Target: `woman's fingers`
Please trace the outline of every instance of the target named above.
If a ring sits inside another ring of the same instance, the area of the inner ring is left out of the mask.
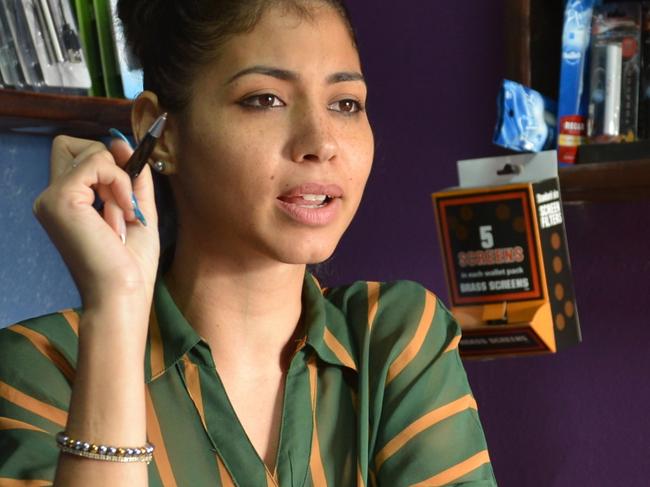
[[[109,148],[110,151],[114,157],[116,162],[120,167],[124,167],[128,161],[134,151],[129,144],[125,141],[121,139],[113,138],[111,141]]]
[[[104,203],[103,212],[103,217],[106,222],[115,232],[124,245],[126,242],[126,224],[123,210],[116,204],[114,200],[109,200]]]
[[[54,182],[61,176],[65,174],[78,165],[86,158],[94,153],[107,149],[101,142],[61,135],[54,138],[52,148],[50,160],[50,183]]]
[[[150,168],[145,166],[139,177],[132,182],[127,174],[122,170],[133,153],[133,149],[128,142],[120,138],[112,138],[109,149],[101,142],[66,136],[57,136],[53,142],[51,160],[51,185],[55,188],[48,193],[58,193],[57,187],[65,194],[69,203],[90,206],[96,197],[93,190],[99,194],[107,209],[107,222],[118,235],[126,234],[124,222],[133,222],[137,219],[134,199],[143,216],[142,221],[157,226],[157,219],[152,178]]]
[[[92,208],[95,198],[95,190],[104,201],[114,201],[116,205],[120,207],[127,221],[131,221],[135,218],[131,197],[133,192],[130,179],[126,173],[115,164],[113,157],[107,149],[99,150],[88,145],[81,152],[88,154],[78,165],[68,170],[67,174],[61,175],[37,198],[34,208],[37,217],[49,220],[51,215],[56,221],[65,214],[70,215],[87,215],[82,218],[90,218],[92,213],[96,213]],[[92,210],[91,214],[86,212]]]
[[[117,203],[113,195],[110,187],[106,186],[100,186],[97,191],[98,196],[103,201],[102,215],[106,223],[120,239],[124,245],[126,242],[127,231],[126,227],[125,212]]]
[[[90,188],[94,188],[105,202],[111,199],[99,189],[103,186],[109,186],[115,203],[120,207],[126,221],[134,221],[135,217],[133,201],[133,194],[146,220],[152,220],[155,224],[155,202],[152,177],[149,168],[144,168],[141,174],[132,184],[129,177],[121,168],[127,163],[133,152],[131,145],[122,139],[112,138],[109,150],[100,142],[66,136],[57,136],[53,142],[51,161],[51,184],[59,185],[63,184],[69,189],[71,184],[76,190],[69,194],[76,195],[76,202],[91,204],[94,196]]]
[[[136,221],[132,202],[134,187],[129,176],[118,164],[125,164],[133,150],[117,141],[111,151],[99,142],[58,135],[53,141],[51,160],[51,182],[34,202],[34,213],[63,257],[77,285],[84,302],[99,303],[111,295],[122,295],[132,289],[133,283],[145,283],[147,288],[151,287],[156,271],[159,253],[157,227],[150,170],[146,169],[136,181],[136,195],[149,224],[145,227]],[[104,201],[104,207],[101,215],[93,205],[98,196]]]
[[[74,169],[67,179],[66,184],[82,188],[95,188],[100,195],[108,199],[112,199],[103,191],[105,187],[109,189],[113,200],[124,212],[127,220],[132,221],[135,217],[131,197],[133,191],[131,182],[129,176],[115,164],[113,157],[109,151],[105,149],[93,153]]]
[[[142,212],[148,224],[157,225],[157,217],[155,204],[154,187],[150,167],[146,164],[140,174],[132,183],[133,191]],[[124,167],[133,153],[133,150],[130,145],[121,139],[114,138],[111,142],[109,149],[115,160],[120,167]]]

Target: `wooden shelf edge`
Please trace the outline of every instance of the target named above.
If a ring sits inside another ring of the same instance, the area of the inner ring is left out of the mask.
[[[619,161],[585,164],[577,164],[571,167],[564,167],[559,170],[563,201],[572,203],[585,202],[613,202],[650,200],[650,159],[641,159],[628,161]]]
[[[110,127],[116,128],[126,133],[131,133],[130,118],[132,100],[27,92],[4,89],[0,89],[0,130],[22,133],[55,135],[61,133],[78,136],[98,136],[107,135]]]

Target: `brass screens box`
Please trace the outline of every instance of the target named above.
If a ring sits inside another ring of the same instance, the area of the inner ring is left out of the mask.
[[[456,188],[432,194],[452,309],[463,330],[460,351],[464,357],[489,357],[554,352],[581,340],[558,178],[550,178],[542,181],[473,188]]]

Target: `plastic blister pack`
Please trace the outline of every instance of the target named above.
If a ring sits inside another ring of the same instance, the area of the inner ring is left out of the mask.
[[[68,1],[60,0],[0,0],[0,5],[3,17],[0,21],[3,31],[0,35],[10,33],[13,40],[13,46],[2,43],[8,54],[9,62],[4,64],[11,64],[12,48],[21,70],[17,73],[11,71],[11,66],[3,66],[2,78],[6,77],[4,71],[13,79],[10,85],[17,88],[51,92],[86,93],[90,85],[90,78],[75,25],[75,21]]]
[[[556,103],[534,90],[509,80],[504,80],[498,97],[497,108],[497,124],[493,140],[495,144],[520,152],[537,152],[547,149],[554,148],[556,141]]]
[[[13,54],[15,54],[17,61],[17,78],[19,82],[16,86],[21,88],[27,86],[33,89],[37,90],[43,87],[44,83],[43,74],[39,62],[36,50],[30,32],[30,28],[26,17],[23,3],[19,0],[2,0],[0,4],[4,12],[4,18],[8,32],[11,36],[13,40]]]
[[[0,73],[2,80],[4,86],[11,87],[19,89],[24,87],[25,83],[16,50],[16,44],[11,30],[7,13],[2,1],[0,4]]]
[[[560,163],[576,163],[577,148],[585,142],[587,130],[588,94],[588,87],[585,82],[585,74],[587,66],[590,41],[591,23],[594,5],[598,0],[567,0],[564,15],[558,108],[558,159]]]
[[[592,34],[591,72],[590,82],[591,88],[589,106],[588,135],[591,142],[604,142],[635,141],[638,134],[638,106],[640,71],[641,20],[642,16],[640,3],[608,4],[598,7],[594,10]]]

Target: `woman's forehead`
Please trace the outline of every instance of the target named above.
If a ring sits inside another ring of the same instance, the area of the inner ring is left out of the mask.
[[[221,48],[214,67],[226,77],[232,76],[236,72],[251,66],[274,66],[284,69],[297,72],[318,67],[324,70],[360,70],[358,53],[347,27],[340,14],[330,7],[321,7],[308,17],[302,16],[285,9],[269,8],[260,19],[256,26],[249,32],[232,36]]]

